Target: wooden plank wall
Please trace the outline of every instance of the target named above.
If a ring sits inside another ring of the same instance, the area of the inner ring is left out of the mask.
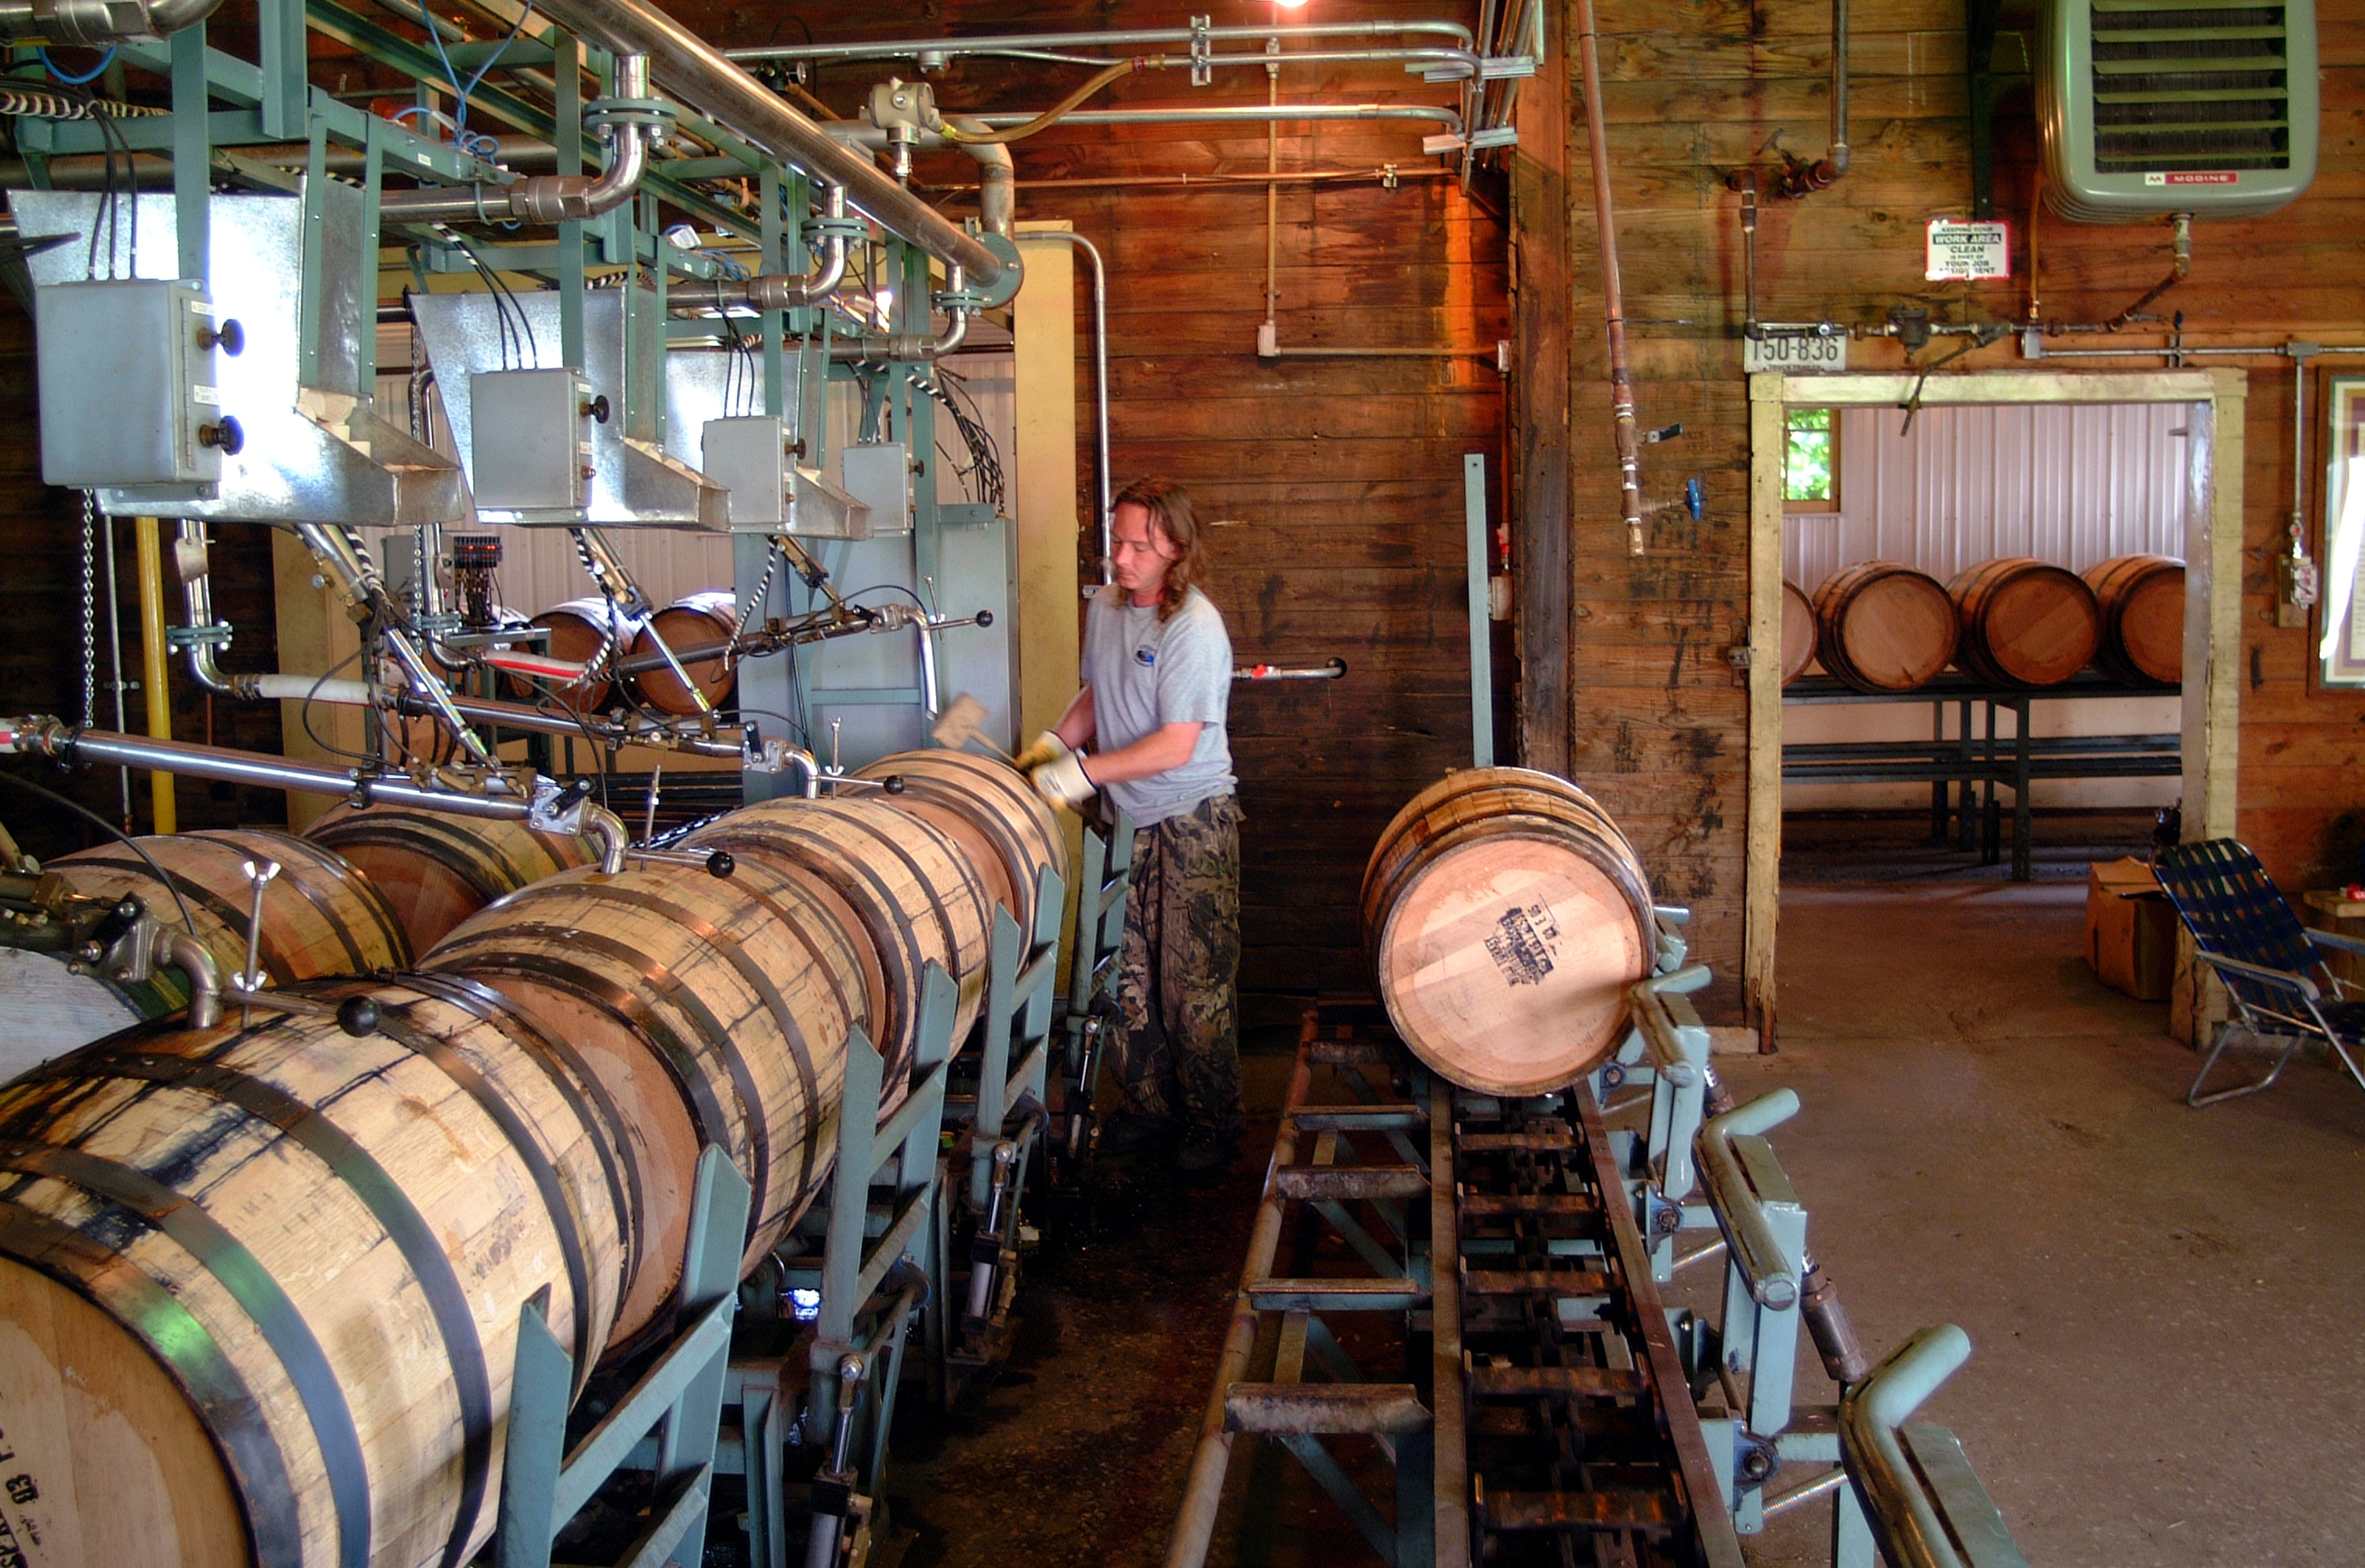
[[[1575,599],[1568,619],[1573,776],[1597,791],[1637,841],[1664,897],[1693,904],[1695,951],[1717,969],[1711,1012],[1739,1014],[1747,705],[1725,654],[1745,639],[1749,432],[1739,343],[1744,296],[1743,246],[1728,173],[1822,156],[1826,142],[1829,6],[1807,0],[1706,0],[1675,8],[1641,0],[1598,0],[1603,93],[1638,405],[1646,428],[1683,421],[1685,436],[1645,452],[1646,493],[1668,498],[1693,475],[1706,482],[1706,517],[1662,514],[1642,559],[1624,555],[1608,417],[1608,380],[1583,97],[1569,60],[1571,526]],[[1878,323],[1891,304],[1923,304],[1942,321],[2018,321],[2025,312],[2026,229],[2036,157],[2034,108],[2024,84],[1996,106],[1996,212],[2014,221],[2014,280],[1934,286],[1922,280],[1922,228],[1930,217],[1971,215],[1963,7],[1954,0],[1859,0],[1853,9],[1851,173],[1832,189],[1765,207],[1757,242],[1761,318]],[[2272,567],[2292,501],[2292,367],[2263,357],[2248,367],[2240,831],[2289,888],[2351,879],[2365,828],[2359,767],[2365,696],[2322,691],[2313,676],[2315,628],[2275,625]],[[2365,224],[2365,20],[2334,13],[2320,22],[2324,110],[2320,172],[2307,196],[2269,218],[2197,224],[2191,277],[2159,305],[2183,310],[2191,342],[2365,342],[2355,236]],[[2168,270],[2164,227],[2074,225],[2046,217],[2040,229],[2044,317],[2090,321],[2116,314]],[[2322,549],[2320,435],[2311,429],[2304,490],[2315,549]],[[1893,342],[1855,343],[1851,369],[1894,369],[1906,362]],[[1955,363],[1963,370],[2019,364],[2011,341]],[[2130,330],[2113,346],[2161,342],[2158,330]],[[1572,39],[1575,6],[1556,13]]]
[[[1419,788],[1470,758],[1462,454],[1485,453],[1498,498],[1505,482],[1504,379],[1494,366],[1494,344],[1508,335],[1505,224],[1419,152],[1419,123],[1284,124],[1276,154],[1282,171],[1349,171],[1352,178],[1278,186],[1279,341],[1287,347],[1453,348],[1453,355],[1257,359],[1257,326],[1265,318],[1266,185],[1268,145],[1261,127],[1057,128],[1014,145],[1022,219],[1068,219],[1108,261],[1112,424],[1116,483],[1160,473],[1185,483],[1213,531],[1215,597],[1241,660],[1305,666],[1343,656],[1345,680],[1236,687],[1231,731],[1245,818],[1243,991],[1250,1022],[1293,1022],[1304,993],[1365,989],[1355,902],[1364,859],[1388,817]],[[921,24],[831,18],[829,39],[1048,28],[1179,27],[1180,12],[1127,5],[947,6]],[[1080,73],[973,62],[934,80],[944,107],[989,111],[1047,106]],[[1387,64],[1293,67],[1281,77],[1283,101],[1443,103],[1452,97]],[[1264,102],[1263,73],[1232,69],[1195,90],[1181,70],[1123,80],[1092,106]],[[1078,266],[1080,521],[1093,517],[1089,290]],[[880,70],[832,65],[814,88],[835,109],[850,114]],[[1317,19],[1443,16],[1475,24],[1475,6],[1346,6]],[[923,160],[922,182],[969,184],[974,171],[958,157]],[[1500,732],[1509,734],[1512,668],[1508,635],[1498,637]],[[1225,26],[1266,20],[1262,10],[1215,18]],[[1389,163],[1401,174],[1393,189],[1377,174]]]
[[[0,300],[0,622],[7,627],[0,649],[0,712],[42,712],[73,721],[81,717],[81,508],[79,493],[42,485],[32,326],[28,313],[13,297]],[[259,527],[218,528],[216,609],[238,627],[235,646],[221,657],[226,668],[275,668],[268,532]],[[280,737],[278,706],[210,702],[176,661],[172,677],[174,736],[277,752]],[[184,778],[176,780],[175,803],[183,829],[285,821],[284,797],[278,793]],[[40,859],[86,846],[105,836],[72,815],[14,789],[0,789],[0,816],[27,852]],[[9,757],[6,770],[58,790],[113,823],[121,817],[121,790],[114,769],[62,773],[47,762]],[[129,679],[140,678],[137,580],[129,522],[116,525],[123,654]],[[95,577],[100,688],[95,700],[100,725],[111,727],[103,577]],[[133,797],[137,831],[149,831],[150,797],[143,775],[134,774]],[[135,691],[126,696],[127,729],[145,733],[144,694]],[[179,593],[168,591],[168,615],[179,620]]]

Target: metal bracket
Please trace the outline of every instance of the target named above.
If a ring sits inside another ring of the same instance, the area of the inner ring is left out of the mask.
[[[1190,19],[1191,36],[1191,85],[1206,86],[1212,82],[1212,51],[1209,32],[1212,18],[1208,16],[1192,16]]]

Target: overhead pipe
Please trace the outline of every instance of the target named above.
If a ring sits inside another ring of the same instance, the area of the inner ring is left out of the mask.
[[[1597,26],[1592,0],[1576,0],[1579,50],[1598,230],[1600,262],[1610,369],[1614,440],[1620,472],[1620,510],[1627,531],[1629,555],[1641,556],[1645,549],[1640,470],[1640,441],[1628,360],[1597,44]]]
[[[627,121],[611,128],[613,152],[606,170],[597,176],[535,175],[496,189],[475,185],[461,192],[438,186],[381,194],[381,219],[391,222],[527,222],[545,225],[588,220],[621,206],[637,191],[647,164],[649,127]],[[648,60],[643,55],[622,54],[615,60],[616,96],[629,99],[647,97],[649,85]]]
[[[151,37],[163,38],[208,18],[219,9],[222,0],[7,0],[0,6],[0,39],[105,47]]]
[[[832,297],[843,281],[847,264],[847,239],[844,233],[831,233],[825,241],[825,259],[813,273],[801,275],[766,274],[740,280],[726,279],[675,285],[667,291],[667,308],[718,309],[740,307],[758,311],[788,309],[816,304]],[[831,218],[843,218],[846,208],[843,188],[828,187],[824,209]]]
[[[1087,238],[1070,231],[1047,230],[1027,235],[1028,241],[1044,241],[1065,242],[1081,252],[1089,262],[1092,273],[1094,349],[1096,456],[1099,491],[1098,528],[1101,588],[1113,581],[1113,469],[1110,435],[1106,271],[1101,252]]]
[[[1439,20],[1294,24],[1285,26],[1107,30],[817,45],[763,45],[723,50],[732,62],[914,60],[925,69],[957,56],[1032,49],[1126,48],[1141,45],[1236,41],[1260,42],[1268,39],[1405,37],[1440,37],[1452,39],[1465,52],[1477,43],[1471,30],[1459,23]]]
[[[981,287],[990,287],[1003,278],[1003,259],[882,174],[871,161],[842,148],[824,129],[665,13],[637,0],[545,0],[538,8],[555,23],[619,54],[646,54],[656,84],[677,101],[725,127],[762,151],[796,166],[824,184],[843,186],[853,207],[949,266],[957,264]]]

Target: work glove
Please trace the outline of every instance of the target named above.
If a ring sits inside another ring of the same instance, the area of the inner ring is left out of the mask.
[[[1054,805],[1070,810],[1079,810],[1094,797],[1097,788],[1085,770],[1082,759],[1078,754],[1062,746],[1059,755],[1032,769],[1029,775],[1038,792]]]
[[[1030,774],[1042,766],[1070,753],[1070,749],[1055,732],[1048,730],[1042,732],[1023,750],[1013,758],[1014,765],[1022,772]]]

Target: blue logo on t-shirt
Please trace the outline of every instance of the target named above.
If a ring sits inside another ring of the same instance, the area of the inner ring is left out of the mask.
[[[1146,666],[1154,666],[1156,662],[1156,653],[1153,648],[1147,646],[1137,647],[1135,655],[1138,664]]]

